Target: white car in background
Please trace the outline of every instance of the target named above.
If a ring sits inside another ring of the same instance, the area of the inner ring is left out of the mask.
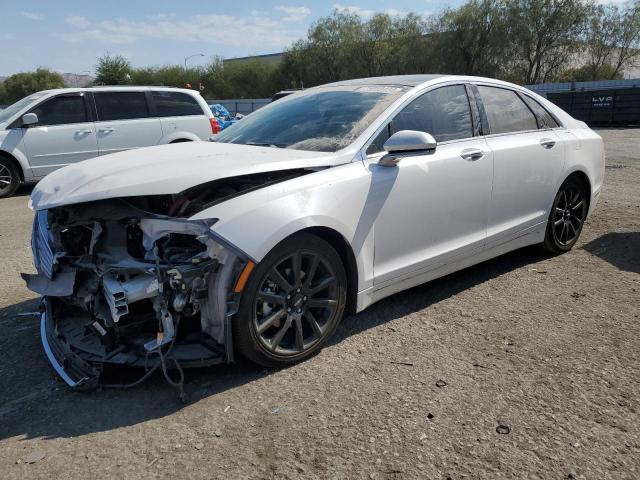
[[[179,142],[206,140],[220,129],[207,104],[198,92],[192,90],[160,87],[110,87],[54,89],[35,93],[0,111],[0,197],[11,196],[22,182],[36,181],[53,171],[66,165],[91,158],[134,148]]]
[[[526,88],[495,80],[460,76],[416,75],[343,81],[295,93],[264,107],[221,132],[212,142],[151,147],[75,164],[46,177],[34,189],[30,204],[36,211],[32,243],[37,275],[24,275],[29,288],[45,297],[40,329],[44,348],[53,366],[71,387],[95,388],[105,364],[134,365],[149,368],[140,381],[159,368],[175,386],[166,369],[233,361],[235,352],[266,366],[287,366],[312,356],[326,344],[346,311],[354,313],[389,295],[521,247],[539,243],[554,255],[571,250],[600,194],[604,175],[603,140],[584,124]]]

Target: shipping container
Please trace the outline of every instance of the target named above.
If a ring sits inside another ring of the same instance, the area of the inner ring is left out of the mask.
[[[589,91],[547,92],[547,99],[557,105],[575,118],[583,121],[590,125],[640,125],[640,87],[632,88],[609,89]]]

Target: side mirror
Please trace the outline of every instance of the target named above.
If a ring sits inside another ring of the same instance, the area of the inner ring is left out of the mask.
[[[437,143],[433,136],[425,132],[409,130],[402,130],[394,134],[384,143],[383,147],[388,153],[379,160],[378,164],[384,166],[395,166],[401,159],[403,154],[410,154],[431,153],[436,150]]]
[[[27,113],[22,116],[22,125],[25,127],[37,124],[39,121],[37,114],[33,113]]]

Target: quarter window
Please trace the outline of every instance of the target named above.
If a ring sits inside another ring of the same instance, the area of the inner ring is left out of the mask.
[[[389,125],[386,125],[384,129],[380,132],[373,142],[368,146],[366,153],[367,155],[371,155],[380,152],[384,150],[383,146],[385,142],[389,139],[390,135],[389,130]]]
[[[482,86],[477,86],[482,100],[492,134],[509,133],[522,131],[535,130],[538,128],[536,118],[527,106],[514,91],[502,88]]]
[[[164,91],[154,91],[153,96],[157,111],[158,117],[180,116],[199,115],[203,115],[202,109],[196,99],[192,96],[185,93]]]
[[[427,92],[404,108],[393,120],[391,124],[391,133],[403,130],[415,130],[430,133],[439,142],[468,138],[473,136],[472,122],[469,103],[465,87],[461,85],[443,87]]]
[[[148,106],[144,92],[95,92],[94,97],[99,121],[108,121],[147,118],[149,114]]]
[[[522,96],[529,107],[534,113],[538,121],[538,127],[541,129],[556,128],[559,126],[555,119],[551,115],[550,113],[535,100],[527,95],[522,95]]]
[[[35,113],[38,117],[38,125],[60,125],[88,122],[84,99],[82,95],[73,95],[71,96],[58,96],[46,101],[32,110],[31,113]]]

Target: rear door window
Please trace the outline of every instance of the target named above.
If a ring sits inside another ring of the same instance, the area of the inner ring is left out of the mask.
[[[136,119],[149,118],[149,111],[145,94],[144,92],[94,92],[94,97],[99,121],[106,121]]]
[[[439,142],[462,139],[473,137],[472,121],[470,107],[465,87],[461,84],[437,88],[424,94],[405,107],[393,120],[391,124],[391,134],[403,130],[414,130],[429,133]]]
[[[479,91],[489,123],[491,134],[499,134],[533,130],[537,130],[538,126],[536,118],[532,112],[514,91],[505,88],[482,86],[478,86]]]
[[[38,125],[48,126],[81,123],[88,122],[88,118],[84,98],[82,95],[63,95],[55,97],[44,102],[33,109],[30,113],[35,113],[38,117]]]
[[[203,111],[197,100],[192,96],[188,94],[180,92],[160,91],[155,91],[152,93],[158,117],[182,116],[203,115]]]
[[[527,95],[522,95],[522,96],[529,107],[534,113],[538,121],[538,127],[541,129],[557,128],[559,125],[556,120],[552,117],[550,113],[535,100]]]

